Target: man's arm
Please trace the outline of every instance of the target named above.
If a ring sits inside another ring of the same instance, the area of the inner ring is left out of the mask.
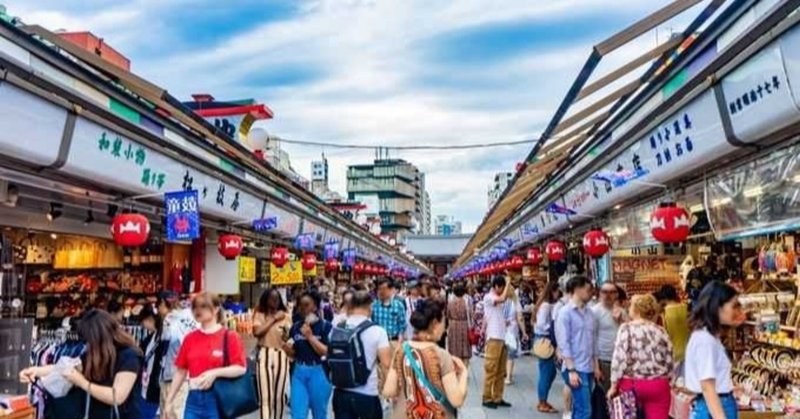
[[[497,297],[493,296],[494,300],[494,305],[498,305],[503,304],[506,302],[508,293],[511,286],[510,278],[507,275],[505,278],[505,286],[501,296]]]

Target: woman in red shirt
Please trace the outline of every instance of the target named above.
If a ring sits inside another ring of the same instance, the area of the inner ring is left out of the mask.
[[[183,383],[188,377],[190,390],[187,398],[184,419],[219,419],[219,407],[211,388],[216,378],[236,378],[246,373],[246,362],[243,343],[237,333],[229,331],[222,325],[223,317],[220,298],[216,295],[207,293],[200,293],[192,301],[192,308],[195,318],[201,327],[187,335],[183,341],[175,361],[176,370],[166,403],[171,403]],[[225,349],[228,353],[229,365],[224,365]],[[227,333],[227,348],[222,347]]]

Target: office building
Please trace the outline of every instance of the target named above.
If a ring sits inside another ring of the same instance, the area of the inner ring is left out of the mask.
[[[462,234],[462,226],[461,222],[456,220],[453,216],[443,215],[438,215],[434,220],[434,234],[436,235],[443,236],[458,235]]]
[[[498,172],[494,177],[493,182],[488,191],[488,208],[491,209],[508,186],[512,179],[513,179],[514,173],[510,172]]]

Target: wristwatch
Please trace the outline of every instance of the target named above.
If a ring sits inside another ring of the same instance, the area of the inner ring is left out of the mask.
[[[577,371],[573,368],[574,369],[569,369],[567,370],[569,374],[570,373],[576,373]]]

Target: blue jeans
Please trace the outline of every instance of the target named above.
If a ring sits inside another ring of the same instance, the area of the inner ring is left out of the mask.
[[[552,385],[557,373],[555,358],[553,355],[550,359],[538,359],[538,368],[539,372],[538,383],[538,396],[539,402],[547,402],[549,393]]]
[[[159,407],[159,403],[149,402],[146,400],[139,393],[139,406],[141,414],[141,419],[156,419]]]
[[[190,390],[187,397],[185,410],[184,419],[220,419],[219,412],[216,399],[212,391],[208,390]]]
[[[591,393],[593,380],[594,378],[592,373],[578,372],[581,380],[581,384],[577,389],[569,385],[569,374],[565,369],[562,373],[562,377],[569,387],[571,391],[573,400],[572,419],[591,419],[592,415],[591,402]]]
[[[332,393],[332,386],[328,380],[322,365],[307,365],[295,363],[291,379],[290,405],[291,411],[291,415],[293,419],[306,419],[310,409],[314,419],[327,419],[329,401]]]
[[[726,419],[738,419],[738,407],[735,398],[731,395],[726,395],[724,396],[720,396],[720,398]],[[691,419],[707,419],[711,418],[710,412],[705,400],[700,396],[694,403]]]

